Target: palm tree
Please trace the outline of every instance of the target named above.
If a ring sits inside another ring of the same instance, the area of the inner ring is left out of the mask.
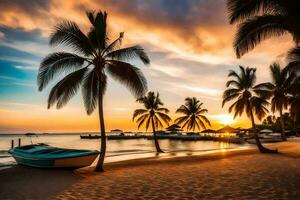
[[[197,98],[194,97],[190,98],[186,98],[185,100],[185,104],[180,106],[176,111],[176,113],[180,113],[184,115],[185,116],[180,117],[175,120],[175,123],[180,124],[178,125],[183,124],[181,128],[187,128],[187,130],[191,130],[195,131],[195,129],[196,129],[200,130],[201,128],[206,129],[206,125],[207,123],[210,127],[211,126],[210,121],[206,118],[207,117],[203,114],[208,112],[208,110],[202,108],[203,103],[200,102]]]
[[[294,123],[294,129],[297,136],[298,134],[298,125],[300,121],[300,77],[298,76],[294,81],[289,91],[289,101],[290,113],[293,119]]]
[[[300,73],[300,47],[298,47],[300,46],[296,47],[292,49],[288,52],[288,57],[287,55],[289,63],[288,64],[285,68],[284,70],[290,73],[295,73],[298,77]]]
[[[256,77],[256,69],[252,68],[239,66],[240,74],[232,70],[229,72],[228,76],[233,78],[226,83],[227,89],[223,92],[223,97],[222,108],[227,102],[236,100],[229,108],[229,113],[234,112],[234,118],[241,115],[245,112],[247,116],[251,119],[252,127],[254,131],[254,137],[258,148],[260,152],[265,153],[273,153],[278,151],[276,150],[270,150],[264,147],[263,146],[260,141],[259,138],[255,122],[254,115],[260,120],[265,116],[268,111],[267,107],[269,104],[266,99],[270,96],[270,92],[266,90],[260,85],[255,85]]]
[[[146,130],[148,130],[150,125],[151,124],[154,137],[155,145],[157,152],[158,153],[163,153],[163,152],[160,147],[157,139],[156,130],[158,128],[162,128],[164,122],[167,126],[171,120],[171,118],[167,115],[169,112],[168,108],[160,107],[164,105],[161,100],[158,93],[157,92],[156,96],[154,92],[147,92],[149,93],[145,96],[137,99],[137,103],[138,102],[144,105],[145,109],[138,109],[134,111],[133,118],[133,122],[136,118],[136,122],[138,123],[138,129],[143,125],[145,124]]]
[[[227,6],[229,14],[230,23],[235,25],[235,23],[239,24],[237,33],[236,34],[234,42],[234,47],[238,58],[246,53],[251,50],[262,41],[271,37],[276,36],[280,36],[286,33],[290,33],[297,47],[300,43],[300,20],[299,22],[300,14],[300,1],[296,0],[231,0],[227,0]]]
[[[287,71],[286,70],[282,70],[279,64],[277,63],[273,63],[270,67],[272,82],[264,83],[260,86],[265,87],[265,89],[270,91],[272,95],[271,102],[271,110],[274,114],[277,110],[279,113],[280,117],[281,135],[283,140],[286,140],[285,127],[284,128],[283,114],[283,110],[288,108],[289,98],[288,92],[289,92],[293,84],[295,77],[294,73],[287,73]]]
[[[105,93],[107,82],[107,74],[127,86],[136,97],[143,96],[147,88],[146,80],[141,71],[128,62],[131,59],[140,59],[145,65],[150,63],[148,56],[140,46],[135,46],[124,48],[119,48],[125,33],[120,33],[119,37],[110,43],[109,37],[107,33],[107,12],[87,12],[87,14],[91,27],[88,33],[84,34],[80,29],[77,24],[71,21],[65,21],[56,26],[50,38],[50,45],[54,46],[63,45],[68,47],[73,50],[73,53],[65,52],[57,52],[49,54],[41,63],[38,74],[38,82],[39,90],[42,91],[53,78],[59,77],[62,73],[67,75],[52,88],[49,95],[48,102],[48,108],[55,104],[58,109],[63,107],[77,92],[81,88],[84,104],[88,115],[92,114],[98,104],[100,130],[101,128],[101,144],[100,155],[95,171],[103,171],[103,165],[106,149],[106,140],[104,119],[103,112],[103,97]]]

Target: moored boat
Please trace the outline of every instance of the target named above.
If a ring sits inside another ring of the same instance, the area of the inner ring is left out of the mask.
[[[34,167],[43,168],[79,168],[91,165],[96,158],[98,156],[99,152],[95,150],[86,150],[70,149],[60,148],[49,146],[45,144],[38,144],[34,145],[28,145],[14,148],[8,151],[14,158],[18,164],[23,165]]]

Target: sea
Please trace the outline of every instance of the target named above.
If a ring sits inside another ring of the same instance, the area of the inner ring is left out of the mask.
[[[129,140],[107,140],[107,149],[105,161],[107,163],[133,159],[155,157],[162,158],[167,157],[184,156],[204,154],[221,151],[233,150],[247,148],[251,148],[251,144],[237,144],[214,141],[184,141],[163,139],[159,140],[159,144],[166,153],[157,155],[155,150],[154,141],[145,139],[131,139]],[[44,143],[52,146],[66,148],[78,149],[99,150],[100,148],[100,139],[81,139],[79,133],[74,134],[68,133],[62,134],[40,134],[31,136],[27,136],[23,134],[0,134],[0,169],[9,167],[17,164],[8,152],[11,147],[11,141],[14,140],[14,146],[18,145],[19,137],[21,140],[21,145],[26,145],[40,143]]]

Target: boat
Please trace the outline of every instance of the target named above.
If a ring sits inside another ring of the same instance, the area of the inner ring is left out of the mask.
[[[45,144],[35,144],[33,145],[27,145],[13,148],[9,150],[10,155],[11,154],[18,164],[23,165],[34,167],[43,168],[79,168],[91,165],[98,155],[100,151],[92,150],[87,150],[69,149],[53,147]]]

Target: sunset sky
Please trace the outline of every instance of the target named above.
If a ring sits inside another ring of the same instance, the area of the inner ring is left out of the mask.
[[[161,98],[170,111],[173,119],[177,117],[175,111],[184,101],[185,97],[194,96],[200,99],[209,111],[207,115],[213,124],[213,128],[218,128],[232,120],[227,111],[227,107],[221,108],[221,98],[227,78],[228,70],[237,69],[238,65],[257,67],[257,82],[268,81],[270,77],[268,65],[275,61],[285,64],[284,54],[292,45],[292,39],[288,36],[265,41],[255,49],[240,59],[236,59],[232,46],[233,37],[236,27],[229,24],[224,0],[153,0],[149,1],[141,0],[97,0],[90,1],[86,0],[69,1],[53,0],[36,0],[32,1],[14,0],[0,0],[0,133],[19,132],[68,132],[97,131],[99,127],[97,112],[91,116],[87,116],[85,111],[80,93],[70,101],[68,105],[58,111],[54,108],[47,110],[47,97],[49,93],[50,87],[42,92],[38,92],[36,81],[37,71],[41,60],[49,53],[58,50],[48,46],[48,38],[55,25],[63,19],[75,20],[85,33],[89,26],[85,10],[106,10],[108,14],[108,22],[111,39],[118,37],[119,32],[125,32],[123,47],[139,44],[146,50],[151,60],[151,65],[147,66],[139,65],[147,79],[149,90],[160,92]],[[126,88],[113,80],[109,79],[104,105],[105,109],[105,118],[107,130],[117,128],[125,130],[137,130],[137,125],[131,121],[133,110],[141,106],[136,103],[134,98]],[[231,125],[237,127],[241,126],[246,127],[250,126],[247,117],[235,118]]]

